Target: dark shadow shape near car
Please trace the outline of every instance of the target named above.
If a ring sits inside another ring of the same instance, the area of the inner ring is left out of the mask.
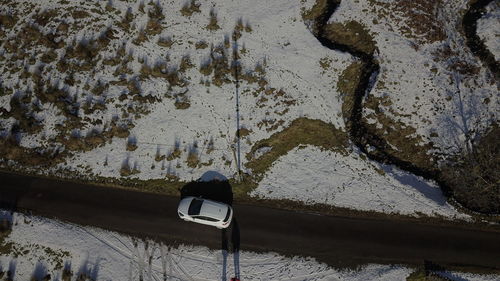
[[[198,197],[224,203],[232,206],[233,201],[233,197],[232,188],[227,179],[219,173],[220,177],[204,177],[208,172],[197,181],[190,182],[183,186],[180,191],[181,195],[181,199],[191,196],[194,197]],[[213,174],[217,172],[215,172],[209,172]]]
[[[234,267],[235,273],[235,277],[238,281],[240,277],[240,257],[239,253],[240,249],[240,230],[239,225],[236,219],[237,218],[233,218],[232,222],[229,228],[221,230],[221,248],[223,257],[222,280],[227,280],[227,263],[228,253],[232,251],[233,257]]]

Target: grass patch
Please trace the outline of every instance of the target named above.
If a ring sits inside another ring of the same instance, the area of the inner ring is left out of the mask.
[[[190,106],[190,102],[187,98],[183,97],[177,99],[176,100],[174,104],[175,108],[181,110],[188,109]]]
[[[207,42],[202,40],[203,41],[199,41],[195,43],[195,48],[198,49],[206,49],[208,47],[208,43]]]
[[[171,38],[172,37],[160,37],[157,42],[158,45],[163,47],[170,48],[172,46],[174,42]]]
[[[220,29],[220,26],[218,25],[217,16],[214,10],[212,9],[210,12],[209,22],[206,27],[206,29],[213,31]]]
[[[246,156],[249,161],[246,165],[249,168],[256,174],[262,176],[272,165],[279,157],[286,154],[291,150],[300,145],[313,145],[326,150],[331,150],[345,154],[347,154],[348,140],[348,135],[344,132],[336,128],[332,125],[319,120],[300,118],[295,120],[284,130],[276,133],[267,139],[261,140],[257,142]],[[264,147],[269,147],[272,149],[258,158],[254,158],[254,154],[258,149]]]
[[[0,253],[5,255],[11,252],[12,244],[10,243],[5,243],[5,238],[7,238],[10,234],[12,230],[12,224],[9,220],[5,219],[1,219],[3,220],[0,220]]]
[[[200,8],[201,4],[197,3],[196,0],[191,0],[191,1],[184,4],[180,11],[182,15],[186,17],[190,17],[193,13],[199,13],[201,12]]]
[[[500,125],[496,122],[479,140],[474,142],[469,152],[465,151],[449,160],[441,169],[441,178],[452,189],[453,197],[459,202],[468,208],[478,212],[500,214],[500,172],[500,141]]]
[[[428,152],[434,149],[433,144],[425,141],[421,136],[416,134],[416,128],[408,125],[385,114],[382,108],[388,101],[383,98],[374,97],[373,95],[368,95],[364,102],[363,107],[375,110],[362,119],[369,135],[375,135],[384,140],[389,144],[384,149],[387,153],[400,159],[411,163],[420,168],[428,171],[436,168],[436,159]],[[397,113],[389,107],[390,113]],[[372,119],[376,122],[369,122],[368,119]]]
[[[187,157],[187,166],[191,168],[196,168],[200,162],[198,154],[196,151],[197,150],[192,149],[194,150],[190,150]]]
[[[160,34],[163,29],[163,28],[160,22],[154,19],[149,19],[146,26],[145,31],[147,35],[152,36],[159,34]]]
[[[402,35],[409,39],[413,39],[419,44],[429,44],[446,39],[446,32],[443,27],[445,26],[442,21],[440,9],[443,9],[443,3],[446,1],[438,0],[424,0],[420,1],[408,0],[403,0],[391,3],[391,2],[376,0],[368,0],[372,9],[372,13],[376,13],[379,19],[390,18],[398,25],[394,28],[398,28]]]
[[[328,1],[330,0],[317,0],[311,9],[309,10],[302,9],[301,15],[304,22],[312,22],[316,23],[316,21],[322,17],[326,13],[328,6]],[[312,26],[313,30],[313,34],[314,32],[316,34],[318,30],[316,26]]]
[[[324,36],[334,42],[349,46],[357,50],[366,54],[372,54],[376,48],[376,44],[372,37],[369,33],[366,27],[362,24],[356,21],[350,21],[346,23],[332,23],[325,26],[324,31]]]
[[[357,61],[348,66],[341,74],[337,83],[337,89],[341,95],[342,101],[342,115],[345,123],[350,127],[349,121],[351,114],[353,110],[355,99],[355,92],[359,84],[361,77],[363,66],[363,62]]]

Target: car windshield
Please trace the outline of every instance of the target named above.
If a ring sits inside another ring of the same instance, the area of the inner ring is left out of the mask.
[[[203,200],[201,200],[194,198],[196,199],[193,199],[189,207],[188,211],[188,215],[192,216],[199,215],[201,209],[202,203],[203,205]]]

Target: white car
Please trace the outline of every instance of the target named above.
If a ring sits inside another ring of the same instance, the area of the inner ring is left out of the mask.
[[[233,215],[232,207],[223,203],[196,197],[186,197],[180,201],[178,208],[178,214],[181,219],[202,224],[214,226],[220,229],[226,228],[230,225]]]

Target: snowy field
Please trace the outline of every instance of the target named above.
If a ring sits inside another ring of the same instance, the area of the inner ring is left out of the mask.
[[[487,47],[492,53],[495,57],[497,61],[500,61],[500,3],[497,1],[491,1],[493,2],[486,7],[486,12],[483,17],[478,20],[477,27],[479,37],[484,41]]]
[[[312,146],[307,146],[306,148],[296,149],[278,160],[267,174],[265,178],[251,194],[257,196],[276,199],[283,198],[300,201],[309,204],[319,203],[354,209],[413,215],[420,214],[431,216],[437,215],[452,218],[466,219],[468,216],[460,213],[447,203],[439,187],[433,183],[388,165],[383,165],[364,159],[355,150],[347,156],[334,152],[324,151]]]
[[[329,21],[343,23],[354,20],[364,25],[373,37],[376,47],[375,57],[380,66],[380,72],[377,77],[374,87],[365,100],[364,117],[378,129],[382,130],[381,135],[398,150],[402,149],[406,143],[399,144],[393,140],[389,129],[405,136],[408,143],[422,146],[430,142],[439,153],[444,154],[460,151],[465,145],[464,132],[474,135],[473,128],[479,130],[489,125],[491,121],[499,119],[500,105],[498,90],[498,83],[493,80],[492,75],[470,51],[465,43],[465,38],[455,27],[461,25],[461,16],[468,6],[468,0],[444,1],[441,6],[437,1],[423,1],[422,5],[414,1],[382,1],[378,0],[356,1],[347,0],[342,2]],[[485,16],[489,24],[484,30],[484,38],[488,37],[488,46],[493,51],[498,48],[498,37],[494,35],[498,30],[498,19],[494,14],[499,12],[494,0],[490,7],[493,14]],[[479,33],[483,32],[480,24]],[[405,129],[410,129],[408,134]]]
[[[0,210],[0,219],[7,219],[13,222],[12,232],[0,244],[0,249],[4,249],[4,244],[10,244],[12,251],[8,254],[0,251],[0,272],[10,270],[15,273],[13,280],[17,281],[28,280],[33,277],[41,279],[50,273],[52,280],[63,280],[63,270],[71,271],[73,276],[70,280],[76,280],[76,276],[82,274],[95,281],[106,280],[162,280],[166,276],[168,280],[228,280],[235,275],[235,265],[239,270],[241,280],[322,280],[326,281],[347,280],[403,280],[415,270],[399,265],[385,265],[369,264],[357,270],[339,270],[317,262],[313,258],[301,257],[286,258],[275,253],[257,253],[242,251],[237,254],[211,250],[204,247],[184,245],[173,247],[151,241],[144,241],[116,233],[95,228],[78,226],[44,218],[16,213],[13,214]],[[499,276],[470,274],[454,272],[443,272],[442,274],[454,280],[488,281],[497,280]]]
[[[33,1],[23,0],[0,6],[0,14],[12,16],[3,19],[2,35],[5,40],[0,41],[0,137],[15,139],[20,148],[58,156],[60,160],[52,168],[40,170],[37,166],[23,166],[39,173],[56,174],[63,170],[73,174],[118,178],[194,180],[210,169],[231,178],[237,173],[234,153],[236,130],[234,76],[231,75],[234,49],[241,67],[240,92],[241,126],[246,132],[241,141],[241,153],[245,156],[257,142],[283,130],[298,118],[318,119],[342,131],[346,130],[342,114],[342,98],[337,85],[343,71],[356,60],[351,55],[324,48],[312,34],[302,17],[304,11],[311,8],[315,1],[266,0],[210,1]],[[395,120],[402,131],[409,128],[407,139],[416,145],[433,144],[434,150],[421,152],[425,155],[438,151],[442,155],[460,150],[469,128],[482,128],[499,117],[498,89],[487,72],[466,48],[463,37],[454,29],[460,19],[457,15],[467,7],[467,0],[447,1],[434,34],[411,32],[413,15],[398,9],[397,1],[368,0],[364,1],[344,0],[328,22],[343,23],[354,20],[364,25],[376,43],[377,49],[375,56],[381,67],[371,98],[379,105],[362,110],[367,122],[382,130],[387,129],[381,118]],[[285,198],[308,203],[321,203],[356,209],[414,215],[437,215],[452,218],[466,218],[449,205],[435,183],[426,181],[392,167],[375,163],[363,158],[350,143],[348,156],[312,147],[292,150],[275,161],[251,195],[276,199]],[[479,22],[482,38],[489,38],[498,28],[498,5],[492,4],[489,14]],[[0,166],[16,167],[15,153],[8,152]],[[487,45],[492,51],[498,50],[498,39],[487,39]],[[15,111],[23,114],[38,125],[24,124]],[[477,72],[471,75],[456,69],[462,66]],[[248,160],[242,156],[243,171],[252,174],[245,166]],[[391,16],[383,16],[384,9],[392,11]]]

